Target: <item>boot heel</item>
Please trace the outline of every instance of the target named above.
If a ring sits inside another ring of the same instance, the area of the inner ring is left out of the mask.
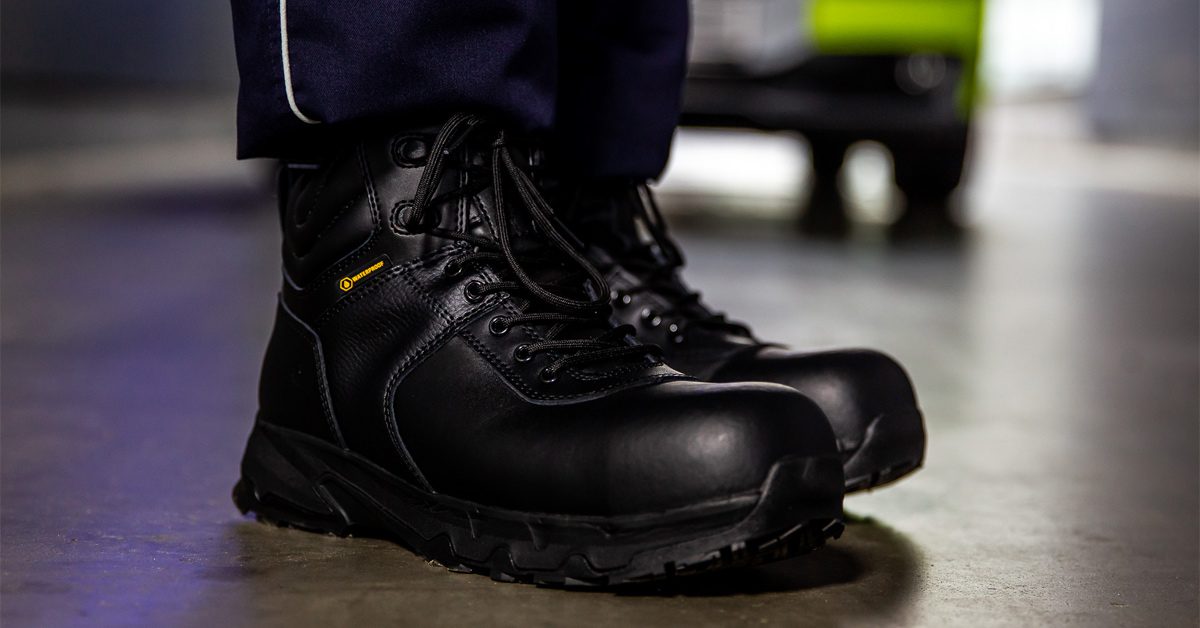
[[[257,424],[250,437],[241,465],[241,477],[234,487],[232,497],[236,506],[243,514],[252,513],[261,521],[282,526],[346,536],[352,532],[352,524],[345,511],[333,496],[320,482],[323,471],[319,462],[305,457],[299,448],[289,447],[283,435],[270,432]]]

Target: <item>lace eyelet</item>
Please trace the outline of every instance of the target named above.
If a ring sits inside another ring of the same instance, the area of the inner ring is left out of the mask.
[[[392,156],[395,164],[405,167],[417,167],[425,164],[428,159],[428,145],[423,138],[411,136],[397,139],[393,144]]]
[[[524,363],[533,360],[533,354],[529,349],[529,344],[521,344],[514,349],[513,354],[513,358],[518,362]]]
[[[445,265],[443,270],[446,277],[456,277],[462,274],[463,270],[463,266],[456,260],[451,260]]]
[[[501,336],[506,334],[510,329],[509,322],[504,317],[496,316],[489,323],[489,332],[496,336]]]
[[[632,296],[620,290],[614,290],[612,293],[612,301],[615,306],[619,308],[629,306],[632,302]]]
[[[477,302],[483,299],[484,295],[480,291],[483,287],[482,283],[476,280],[472,280],[465,287],[463,292],[466,299],[471,302]]]
[[[546,368],[539,372],[539,377],[540,382],[548,384],[553,383],[558,380],[558,373],[550,368]]]
[[[415,208],[411,200],[399,201],[393,208],[390,225],[395,232],[402,235],[410,235],[424,232],[436,226],[441,220],[440,213],[436,207],[429,207],[424,211],[420,220],[414,220]]]

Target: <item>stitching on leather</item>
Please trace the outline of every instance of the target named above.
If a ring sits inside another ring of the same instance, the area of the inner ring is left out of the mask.
[[[377,292],[390,281],[402,272],[404,267],[398,266],[383,272],[372,278],[371,283],[356,290],[351,294],[343,297],[320,314],[314,324],[319,327],[324,325],[331,318],[353,304]]]
[[[625,379],[600,388],[594,388],[586,392],[567,395],[549,395],[535,391],[530,387],[513,371],[499,360],[499,357],[470,332],[464,329],[459,334],[470,346],[494,367],[498,369],[512,383],[522,392],[533,398],[551,400],[571,399],[584,397],[638,383],[649,383],[672,380],[692,379],[685,375],[676,373]]]
[[[326,235],[334,226],[344,213],[359,201],[361,194],[356,194],[352,196],[351,200],[344,205],[333,215],[322,229],[314,238],[314,244]]]
[[[541,334],[529,323],[522,323],[520,326],[525,332],[529,336],[536,342],[540,342],[544,340]],[[505,311],[512,316],[518,316],[524,313],[512,302],[512,298],[504,301],[503,306]]]
[[[441,331],[434,335],[433,339],[426,343],[413,354],[401,362],[394,370],[394,374],[389,380],[389,388],[394,377],[396,384],[410,371],[416,363],[421,361],[430,354],[441,347],[446,338],[457,333],[458,328],[462,327],[466,321],[470,320],[481,312],[494,305],[494,302],[486,301],[466,311],[458,319],[451,320],[449,325]]]
[[[454,334],[461,321],[473,317],[486,308],[494,307],[496,299],[488,299],[468,310],[457,320],[439,303],[433,299],[430,293],[414,275],[418,267],[427,268],[456,250],[451,244],[388,271],[388,275],[377,280],[357,294],[347,297],[333,306],[319,317],[318,326],[328,323],[330,318],[351,304],[376,292],[393,280],[399,277],[428,306],[446,323],[446,327],[396,366],[387,381],[383,403],[383,415],[385,419],[385,428],[396,452],[411,473],[429,488],[429,484],[405,446],[399,433],[397,419],[394,409],[394,395],[399,382],[415,365],[443,345],[446,339]]]
[[[457,206],[456,229],[460,232],[466,232],[468,225],[468,205],[466,196],[461,196],[457,202]],[[468,184],[466,169],[459,171],[459,188],[465,188]]]
[[[300,227],[306,224],[308,219],[312,214],[328,184],[329,177],[332,167],[327,167],[320,173],[319,184],[314,194],[312,201],[304,205],[308,208],[303,212],[303,216],[297,215],[293,225]]]
[[[418,364],[435,351],[443,346],[446,340],[455,334],[457,329],[465,320],[469,320],[486,308],[494,304],[494,299],[485,301],[470,309],[456,320],[451,317],[444,310],[440,311],[449,324],[415,352],[406,358],[394,368],[386,384],[382,410],[390,440],[411,472],[425,484],[428,489],[432,487],[418,467],[403,442],[403,438],[399,433],[398,417],[395,412],[395,392],[403,378]],[[418,292],[425,293],[424,289],[416,279],[407,273],[399,276],[410,286],[416,288]]]
[[[578,379],[588,381],[594,381],[632,372],[643,370],[644,366],[632,365],[612,368],[601,371],[584,371],[576,368],[568,369],[571,374]]]
[[[400,274],[407,284],[416,291],[419,297],[429,306],[439,314],[444,322],[449,323],[453,323],[454,319],[450,312],[440,303],[435,300],[429,292],[427,288],[413,276],[416,266],[407,266],[402,269]]]
[[[435,250],[424,256],[412,259],[404,264],[395,266],[373,277],[368,284],[343,297],[320,314],[315,321],[314,325],[319,327],[327,323],[329,319],[353,304],[379,291],[397,276],[412,273],[414,269],[429,262],[435,262],[442,257],[448,257],[454,250],[452,244]],[[418,286],[421,296],[429,299],[430,295]]]
[[[369,205],[372,215],[372,227],[373,231],[378,228],[379,222],[379,209],[377,195],[366,156],[366,151],[360,143],[357,150],[359,163],[364,181],[365,182]]]
[[[345,448],[345,441],[334,415],[329,391],[327,373],[325,367],[324,354],[315,331],[304,324],[279,298],[280,308],[292,324],[301,328],[302,334],[310,344],[310,351],[317,367],[319,379],[318,384],[318,394],[321,400],[322,412],[329,428],[338,445]]]
[[[388,397],[394,398],[394,388],[398,387],[400,382],[416,365],[441,347],[448,338],[456,334],[463,321],[468,320],[485,308],[481,305],[473,308],[470,312],[457,322],[448,326],[438,333],[415,353],[404,360],[396,366],[388,382]],[[384,402],[394,409],[394,403],[389,403],[390,400]]]
[[[482,310],[494,307],[499,300],[499,296],[492,296],[483,300],[478,304],[466,310],[456,318],[430,292],[425,285],[412,275],[413,268],[408,268],[406,276],[408,283],[416,289],[420,297],[424,299],[427,305],[437,310],[446,322],[452,324],[457,324],[469,317],[473,316]],[[438,250],[445,257],[449,257],[449,253],[453,250],[452,245]],[[435,261],[434,256],[430,255],[420,259],[423,263]]]
[[[395,390],[400,373],[405,372],[408,364],[432,351],[432,347],[439,346],[439,337],[446,333],[452,326],[448,326],[443,332],[438,333],[423,347],[419,348],[417,352],[410,355],[394,368],[386,383],[384,392],[382,412],[385,422],[385,427],[395,450],[413,475],[419,479],[428,489],[431,485],[417,466],[414,459],[407,449],[399,432],[398,421],[395,411]],[[412,268],[407,266],[400,269],[396,276],[409,286],[417,289],[418,293],[424,292],[417,281],[411,277]]]
[[[411,472],[425,484],[428,489],[431,485],[417,466],[414,459],[408,451],[399,432],[399,419],[395,411],[395,393],[401,380],[410,370],[411,365],[422,361],[437,348],[441,347],[446,338],[452,335],[453,326],[449,326],[437,334],[422,348],[404,360],[394,369],[387,382],[382,405],[382,412],[385,419],[385,426],[393,446]]]
[[[380,215],[375,187],[366,158],[365,150],[360,143],[356,151],[365,189],[372,222],[371,233],[367,240],[348,256],[333,266],[328,268],[306,285],[316,285],[328,280],[330,277],[340,275],[348,268],[360,262],[378,238],[380,221]]]
[[[490,216],[490,212],[480,208],[479,215],[489,231],[494,237],[497,232],[497,229]],[[469,179],[469,174],[464,168],[464,185],[470,182]],[[476,203],[480,203],[480,195],[475,195],[472,197]],[[470,204],[468,203],[467,207],[469,213]],[[495,199],[493,194],[493,204],[495,204]]]

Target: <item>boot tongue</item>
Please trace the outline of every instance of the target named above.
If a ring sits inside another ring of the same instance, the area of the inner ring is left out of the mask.
[[[591,183],[575,188],[574,202],[563,205],[569,207],[567,221],[573,231],[588,244],[589,255],[603,263],[618,263],[645,282],[652,282],[657,292],[666,298],[675,301],[686,297],[691,291],[676,268],[678,263],[665,254],[643,223],[646,199],[642,198],[638,183],[629,181]],[[707,319],[715,314],[700,301],[684,305],[679,313],[692,319]]]
[[[556,261],[547,263],[526,263],[523,268],[535,282],[558,295],[575,299],[592,299],[599,296],[595,288],[578,269]],[[561,254],[552,249],[528,218],[523,208],[514,207],[510,203],[507,217],[510,225],[510,245],[518,257],[537,257],[558,259]],[[560,330],[554,338],[558,340],[586,340],[608,331],[609,327],[606,318],[598,317],[590,323],[573,323]],[[494,214],[488,214],[485,221],[481,208],[475,207],[470,214],[469,223],[475,233],[493,238]],[[516,296],[513,303],[522,310],[532,312],[549,310],[548,306],[526,296]],[[578,368],[586,372],[600,372],[622,365],[622,359],[614,358]]]
[[[647,235],[639,225],[637,209],[637,188],[633,183],[625,181],[591,183],[575,188],[574,192],[562,205],[566,210],[564,218],[574,233],[591,247],[599,248],[610,258],[620,261],[636,258],[647,263],[661,263],[665,261],[660,255],[656,255]]]
[[[546,240],[537,230],[513,182],[505,179],[503,187],[507,198],[503,199],[511,249],[519,255],[526,254],[539,250],[546,244]],[[478,196],[472,198],[466,206],[466,232],[494,240],[499,239],[500,219],[496,207],[497,200],[488,195],[486,201],[481,202]],[[527,143],[510,140],[509,149],[514,161],[522,167],[531,169],[539,167],[542,157],[540,149]],[[474,144],[464,148],[463,159],[477,170],[473,177],[492,178],[490,173],[484,174],[480,169],[489,168],[490,146],[486,144]]]
[[[558,251],[535,224],[513,181],[506,179],[502,186],[505,193],[503,218],[506,222],[509,246],[518,259],[522,260],[522,267],[536,283],[564,297],[582,300],[596,297],[594,289],[585,279],[581,271],[567,262],[564,254]],[[496,200],[490,195],[472,195],[465,205],[464,226],[467,233],[498,242],[501,216],[496,210]],[[490,182],[492,174],[482,169],[490,168],[490,144],[479,143],[464,147],[460,158],[477,173],[469,176],[484,177]],[[529,168],[535,176],[542,159],[541,150],[530,144],[513,140],[509,146],[513,160],[523,167]],[[574,325],[560,334],[559,338],[587,338],[607,329],[600,322],[596,326]],[[547,308],[546,304],[530,303],[528,298],[518,298],[524,305],[539,311]],[[442,227],[456,228],[443,218]]]
[[[466,257],[493,270],[499,281],[490,281],[494,293],[502,282],[520,313],[513,318],[543,329],[536,351],[559,355],[554,368],[598,368],[608,363],[623,364],[647,352],[614,332],[607,310],[607,296],[596,270],[579,253],[546,200],[537,179],[540,154],[533,143],[520,144],[501,130],[490,131],[471,119],[455,116],[434,138],[434,150],[417,185],[410,221],[414,226],[433,229],[430,240],[445,244],[447,240],[458,241]],[[484,129],[470,136],[473,128]]]

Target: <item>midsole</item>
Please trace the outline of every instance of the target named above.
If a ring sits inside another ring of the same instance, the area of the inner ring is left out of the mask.
[[[881,414],[871,421],[864,432],[862,443],[853,451],[847,453],[845,461],[845,474],[848,482],[860,477],[887,470],[895,466],[915,463],[917,467],[924,458],[926,438],[921,414],[919,410],[900,414]]]
[[[256,425],[243,465],[243,476],[254,484],[256,489],[316,514],[335,514],[317,487],[335,485],[354,493],[357,500],[369,502],[381,512],[391,514],[416,508],[445,524],[474,526],[485,520],[493,528],[515,526],[524,528],[531,524],[583,536],[623,537],[624,542],[666,530],[674,537],[690,528],[696,530],[725,527],[742,519],[759,503],[762,493],[760,489],[722,497],[664,511],[612,516],[603,516],[526,512],[483,505],[415,487],[363,457],[310,436],[260,421]],[[820,466],[825,459],[785,459],[775,464],[764,485],[782,468],[805,467],[803,474],[821,475],[806,468],[815,465]],[[838,508],[811,504],[814,516],[836,517],[840,515],[840,499]],[[437,533],[438,529],[420,530],[413,528],[412,522],[396,518],[395,523],[408,527],[425,538]]]

